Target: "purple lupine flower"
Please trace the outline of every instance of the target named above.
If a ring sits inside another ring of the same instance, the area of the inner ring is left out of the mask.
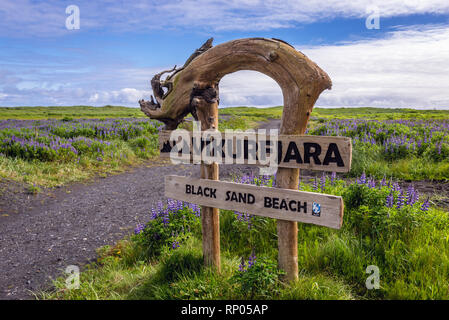
[[[326,178],[324,173],[323,173],[320,179],[320,183],[319,183],[321,191],[322,192],[326,191],[325,190]]]
[[[151,218],[152,220],[157,218],[158,217],[158,213],[153,207],[151,210]]]
[[[334,183],[336,179],[336,172],[334,172],[336,171],[332,172],[331,177],[331,185],[334,185]]]
[[[162,213],[163,209],[163,205],[162,201],[159,200],[157,204],[157,210],[158,214]]]
[[[312,189],[315,191],[317,191],[318,190],[318,186],[316,177],[315,176],[314,181],[312,185]]]
[[[375,179],[372,177],[371,176],[368,182],[368,187],[372,189],[375,188],[376,184]]]
[[[397,200],[396,207],[397,209],[401,209],[403,207],[404,203],[404,199],[405,197],[403,192],[402,189],[399,195]]]
[[[134,232],[136,235],[141,233],[144,228],[146,227],[144,226],[146,225],[140,224],[134,229]]]
[[[401,191],[401,188],[398,182],[394,182],[392,187],[393,191]]]
[[[406,205],[408,205],[413,206],[413,205],[416,201],[416,192],[413,186],[414,185],[410,185],[407,190],[406,199]]]
[[[254,216],[249,214],[245,214],[245,219],[243,219],[247,222],[248,230],[250,230],[251,229],[253,225],[252,221],[254,217]]]
[[[263,175],[261,179],[260,180],[260,185],[264,186],[268,186],[269,180],[270,182],[270,177],[267,175]]]
[[[173,241],[171,247],[172,250],[174,250],[180,247],[179,241]]]
[[[420,209],[425,212],[426,210],[427,212],[430,206],[429,199],[429,198],[427,198],[422,205]]]
[[[414,203],[418,202],[419,200],[419,196],[420,198],[419,193],[419,192],[416,188],[414,191],[415,191],[414,194]]]
[[[237,211],[234,211],[234,215],[235,214],[238,221],[242,221],[244,220],[243,215],[243,214]]]
[[[366,175],[364,171],[360,177],[361,178],[357,180],[358,184],[363,185],[361,184],[366,184]]]
[[[167,198],[167,209],[169,212],[173,212],[177,211],[176,209],[176,205],[174,201],[174,200],[169,198],[168,200]]]
[[[253,249],[252,253],[249,258],[248,263],[248,269],[252,267],[255,263],[257,258],[256,257],[254,250]]]
[[[165,226],[169,223],[169,218],[168,213],[164,213],[162,216],[162,221]]]
[[[387,195],[386,200],[386,207],[390,208],[393,207],[394,199],[393,193],[391,191],[389,195]]]
[[[246,267],[244,258],[242,256],[241,261],[241,262],[239,266],[239,270],[240,272],[244,272],[246,271],[245,268]]]
[[[201,213],[200,205],[199,207],[198,205],[189,203],[188,206],[193,212],[197,217],[200,217]]]

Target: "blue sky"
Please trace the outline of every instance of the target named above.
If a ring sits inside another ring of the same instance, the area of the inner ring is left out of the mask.
[[[333,89],[323,93],[317,102],[318,106],[346,107],[355,106],[440,108],[449,108],[449,1],[367,1],[294,1],[189,1],[58,1],[0,0],[0,106],[73,105],[121,105],[137,107],[139,98],[149,99],[149,81],[156,72],[177,65],[182,65],[189,55],[207,39],[213,36],[215,44],[239,38],[252,37],[280,38],[292,44],[328,72],[333,82]],[[220,85],[221,106],[249,105],[262,107],[282,104],[282,95],[276,83],[264,75],[249,71],[241,71],[224,77]],[[80,30],[66,29],[66,8],[74,4],[80,9]],[[365,23],[367,18],[376,11],[379,15],[380,29],[367,29]]]

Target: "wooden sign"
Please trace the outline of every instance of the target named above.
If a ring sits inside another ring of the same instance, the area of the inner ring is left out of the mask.
[[[333,137],[304,136],[313,107],[321,92],[332,87],[331,79],[321,68],[286,42],[275,39],[251,38],[234,40],[212,47],[212,39],[208,40],[190,56],[182,68],[163,71],[155,75],[151,81],[154,97],[149,101],[139,100],[141,110],[149,117],[164,122],[166,130],[175,130],[187,114],[191,113],[196,121],[201,121],[201,131],[218,129],[219,81],[227,74],[242,70],[258,71],[272,78],[282,88],[284,107],[279,132],[285,136],[260,135],[255,139],[242,139],[239,147],[235,136],[236,146],[227,142],[220,134],[208,142],[203,143],[206,147],[205,157],[208,158],[207,146],[215,145],[214,160],[203,159],[201,138],[192,141],[195,133],[187,134],[185,152],[180,154],[186,162],[201,163],[201,179],[194,179],[169,176],[166,180],[166,196],[204,205],[201,214],[202,224],[204,263],[220,272],[220,236],[218,207],[277,218],[278,252],[278,267],[285,271],[284,280],[291,281],[298,279],[298,236],[297,221],[339,228],[342,222],[343,206],[341,197],[297,191],[300,169],[342,172],[348,172],[351,164],[351,142],[349,138]],[[265,166],[264,152],[270,155],[270,167],[277,162],[276,188],[260,187],[218,181],[219,163],[243,163]],[[169,156],[171,149],[176,147],[168,133],[160,132],[161,156]],[[174,150],[170,158],[174,159],[179,152]],[[161,76],[168,72],[172,73],[163,80]],[[264,144],[270,138],[277,143]],[[221,153],[216,150],[227,145]]]
[[[344,206],[342,198],[338,196],[309,192],[244,184],[203,179],[197,179],[171,175],[165,177],[165,196],[171,198],[198,204],[204,206],[237,211],[277,219],[307,223],[339,229],[342,224]]]
[[[198,135],[184,130],[179,130],[179,134],[173,131],[160,131],[159,136],[160,157],[174,157],[180,161],[198,163],[204,160],[206,151],[213,155],[215,151],[220,155],[214,162],[226,164],[250,164],[262,166],[267,166],[274,162],[278,167],[307,169],[311,170],[341,172],[349,172],[351,166],[352,152],[351,138],[346,137],[326,136],[294,135],[279,135],[273,136],[262,134],[240,132],[226,133],[217,133],[221,140],[214,144],[214,137],[205,135],[200,131]],[[190,154],[190,158],[182,157],[182,153]]]

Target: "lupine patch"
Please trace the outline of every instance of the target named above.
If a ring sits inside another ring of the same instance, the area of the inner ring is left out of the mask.
[[[169,250],[174,250],[180,247],[191,235],[191,228],[199,227],[200,208],[196,205],[172,199],[168,199],[164,204],[161,200],[157,203],[156,208],[151,209],[150,219],[145,225],[139,224],[136,228],[133,240],[144,249],[145,253],[148,257],[158,256],[166,246]]]
[[[372,145],[377,145],[381,146],[383,157],[387,160],[393,160],[411,157],[412,156],[424,156],[434,161],[447,161],[449,157],[449,121],[391,120],[380,121],[372,120],[360,120],[351,119],[347,120],[329,120],[325,123],[308,132],[308,134],[316,135],[339,136],[347,136],[352,138],[354,145],[358,143]]]
[[[8,157],[29,160],[52,161],[79,161],[79,156],[86,155],[100,162],[104,160],[106,155],[112,158],[122,158],[114,153],[117,141],[129,141],[135,148],[139,156],[143,157],[156,151],[157,147],[157,133],[161,128],[160,122],[144,119],[108,119],[104,120],[92,119],[86,120],[81,119],[68,121],[52,120],[0,120],[0,155]]]

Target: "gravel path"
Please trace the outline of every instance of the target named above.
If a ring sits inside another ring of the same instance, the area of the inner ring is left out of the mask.
[[[112,244],[133,231],[137,224],[147,222],[149,218],[149,211],[159,200],[164,199],[164,176],[171,174],[199,177],[199,165],[168,165],[138,166],[129,172],[104,178],[98,178],[86,184],[77,183],[61,188],[45,191],[35,196],[26,194],[25,189],[18,184],[4,180],[0,182],[0,299],[28,299],[33,298],[29,291],[48,287],[51,283],[50,279],[62,274],[68,265],[81,265],[96,259],[96,249],[107,244]],[[250,172],[252,168],[245,166],[231,166],[221,169],[220,178],[225,180],[232,173]]]
[[[113,244],[126,235],[132,233],[136,225],[148,221],[149,211],[159,200],[164,199],[163,176],[170,174],[199,177],[199,165],[173,165],[166,163],[150,163],[134,168],[127,172],[102,178],[96,178],[87,183],[75,183],[61,188],[47,189],[36,195],[28,195],[23,185],[7,180],[0,180],[0,299],[34,299],[30,292],[51,287],[51,280],[63,274],[66,267],[70,265],[82,266],[96,259],[96,249],[107,244]],[[224,180],[232,175],[252,172],[257,175],[257,167],[233,165],[220,166],[220,179]],[[446,200],[449,183],[418,182],[418,187],[429,192],[445,193]],[[278,127],[281,120],[272,120],[261,125],[265,129]],[[309,172],[301,171],[302,179],[310,179]]]

